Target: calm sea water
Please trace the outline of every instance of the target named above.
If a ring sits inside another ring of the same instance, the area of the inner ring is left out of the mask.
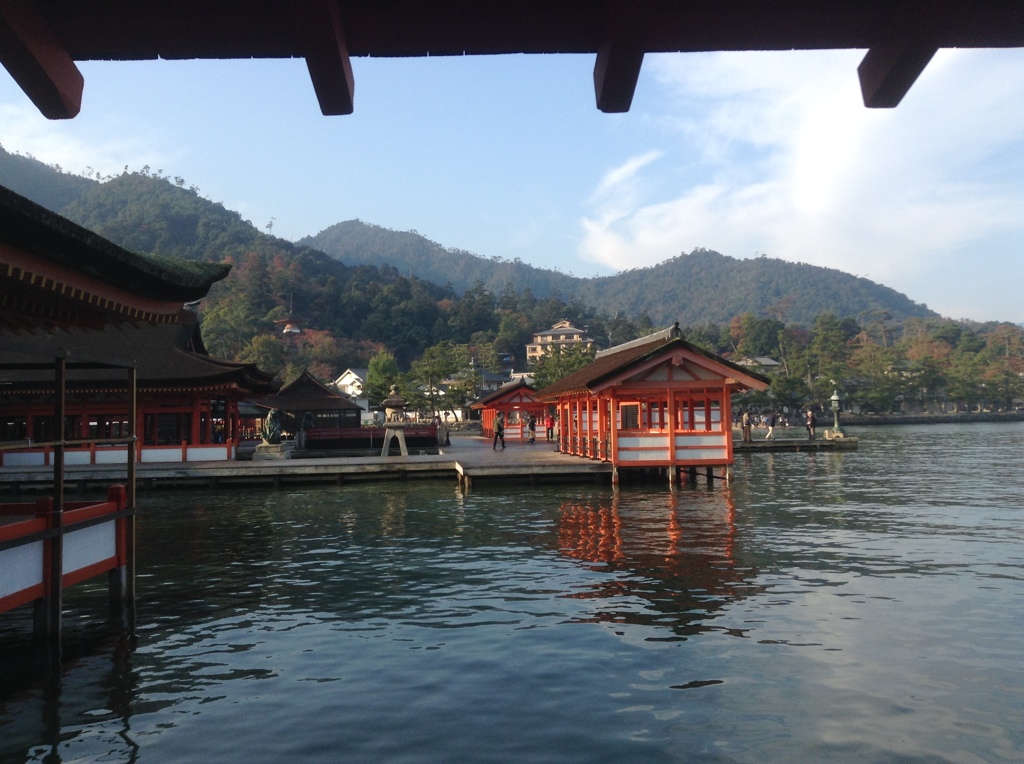
[[[445,482],[246,492],[144,494],[140,531],[139,612],[135,637],[121,637],[103,623],[105,588],[85,585],[69,592],[64,671],[46,678],[25,646],[25,613],[0,616],[0,759],[4,762],[300,762],[1022,761],[1024,745],[1024,424],[865,428],[859,453],[741,456],[732,487],[632,486],[618,493],[596,486],[483,486],[467,497]]]

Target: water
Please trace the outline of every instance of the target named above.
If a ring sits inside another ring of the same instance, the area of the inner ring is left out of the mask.
[[[66,762],[493,762],[1024,761],[1024,424],[867,428],[859,453],[742,455],[732,488],[645,486],[628,488],[483,486],[464,498],[446,481],[268,492],[144,494],[139,529],[139,614],[134,638],[119,636],[103,623],[105,588],[89,584],[69,591],[64,672],[47,678],[26,648],[24,611],[0,616],[0,762]]]

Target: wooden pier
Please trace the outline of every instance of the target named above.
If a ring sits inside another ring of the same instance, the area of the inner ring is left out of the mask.
[[[610,482],[613,468],[610,463],[557,453],[554,444],[540,439],[534,444],[509,442],[505,449],[492,450],[491,441],[480,437],[451,437],[451,445],[441,448],[438,454],[412,454],[408,456],[372,456],[254,461],[230,461],[139,464],[136,468],[136,480],[140,490],[163,488],[216,488],[234,486],[280,486],[306,484],[342,485],[349,482],[384,480],[452,479],[468,489],[477,481],[501,481],[534,484],[553,481]],[[735,454],[793,451],[821,451],[852,450],[858,447],[858,439],[817,440],[782,438],[771,441],[734,442]],[[123,474],[123,465],[74,465],[66,468],[65,483],[72,489],[106,486]],[[50,488],[53,471],[43,466],[0,469],[0,490],[12,491]]]

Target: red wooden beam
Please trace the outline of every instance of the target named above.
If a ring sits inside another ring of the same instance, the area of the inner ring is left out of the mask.
[[[66,119],[75,117],[80,112],[84,78],[62,43],[28,0],[0,0],[0,60],[14,79],[43,115],[50,119]]]
[[[918,0],[903,0],[896,5],[888,26],[884,31],[879,42],[871,46],[858,68],[858,72],[865,106],[872,108],[893,108],[898,105],[938,50],[934,29],[935,21],[933,14]]]
[[[307,67],[323,114],[327,116],[352,114],[354,109],[354,80],[347,41],[337,0],[292,0],[292,6],[297,32],[304,48]]]
[[[602,41],[598,49],[594,72],[595,93],[598,108],[604,113],[621,113],[629,111],[648,44],[648,34],[654,10],[654,0],[607,0],[605,8],[604,29]]]

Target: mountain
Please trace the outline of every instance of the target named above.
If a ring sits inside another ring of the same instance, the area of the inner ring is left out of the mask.
[[[577,300],[610,315],[648,316],[656,326],[679,320],[683,325],[728,322],[732,317],[747,312],[762,314],[771,308],[786,321],[809,325],[820,312],[831,311],[842,317],[887,313],[897,322],[909,317],[937,317],[936,313],[891,288],[837,270],[765,257],[743,261],[700,248],[649,268],[630,270],[609,277],[581,278],[533,267],[518,260],[489,259],[461,250],[447,249],[413,232],[399,232],[353,220],[333,225],[316,235],[301,239],[298,244],[319,250],[349,265],[388,265],[436,283],[448,283],[460,294],[479,283],[498,296],[508,289],[519,292],[529,289],[539,298],[554,295],[568,301]]]
[[[529,289],[537,296],[564,295],[575,291],[580,280],[563,273],[534,267],[518,259],[486,258],[463,250],[446,248],[413,232],[401,232],[353,219],[333,225],[317,234],[300,239],[296,244],[315,248],[347,264],[391,265],[404,273],[412,272],[420,278],[440,284],[450,283],[459,294],[481,283],[490,292],[500,296],[508,287],[519,293]]]
[[[678,320],[684,325],[727,322],[734,316],[749,312],[759,315],[774,314],[786,321],[810,326],[819,313],[830,311],[843,318],[886,313],[897,322],[910,317],[938,317],[936,313],[892,288],[830,268],[790,262],[764,256],[746,260],[735,259],[710,250],[698,249],[652,267],[622,272],[614,276],[582,280],[572,295],[584,303],[598,306],[605,312],[638,315],[646,311],[656,325]]]
[[[0,146],[0,183],[130,249],[193,259],[238,261],[253,250],[265,257],[300,258],[307,273],[329,275],[332,258],[337,267],[371,266],[465,293],[480,284],[497,298],[507,292],[580,303],[607,315],[646,316],[656,325],[722,323],[739,314],[774,315],[786,322],[810,325],[820,312],[830,311],[841,317],[884,315],[897,322],[910,317],[937,317],[933,311],[891,288],[836,270],[764,257],[743,261],[701,248],[649,268],[629,270],[609,277],[583,278],[534,267],[517,259],[487,258],[432,242],[414,232],[396,231],[354,220],[339,223],[294,244],[262,233],[238,214],[200,196],[194,188],[184,188],[184,181],[141,172],[94,180],[64,172],[24,156],[8,153]]]
[[[99,185],[98,181],[76,175],[63,172],[59,166],[51,167],[31,157],[9,153],[0,145],[0,183],[15,192],[54,212],[58,212],[82,193],[93,186]]]

